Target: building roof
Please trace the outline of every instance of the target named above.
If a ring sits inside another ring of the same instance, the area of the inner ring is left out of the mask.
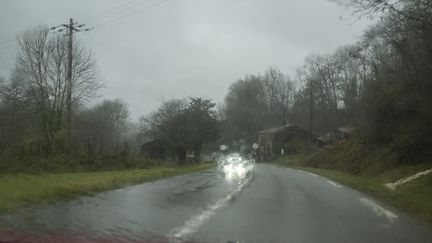
[[[306,134],[309,134],[309,130],[303,128],[290,123],[285,125],[271,128],[258,132],[258,136],[266,136],[270,134],[274,134],[286,131],[287,130],[289,130],[291,132]],[[312,136],[315,136],[313,137],[318,138],[319,135],[316,132],[312,131]]]
[[[275,133],[280,132],[286,129],[290,128],[294,128],[305,131],[309,131],[308,130],[301,127],[295,125],[291,123],[288,123],[288,124],[281,126],[275,127],[260,131],[257,133],[260,134]]]
[[[355,132],[356,128],[354,127],[341,127],[337,129],[339,131],[343,133],[349,134],[353,134]]]
[[[153,138],[148,136],[143,136],[141,137],[140,138],[140,143],[141,145],[145,145],[155,141],[156,139]]]

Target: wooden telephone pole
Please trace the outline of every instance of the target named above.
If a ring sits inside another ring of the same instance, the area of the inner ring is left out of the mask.
[[[57,31],[61,32],[67,29],[68,42],[68,46],[67,44],[68,50],[67,68],[66,79],[66,122],[67,144],[68,150],[70,151],[71,142],[72,138],[72,102],[73,82],[72,78],[73,64],[73,33],[76,32],[88,31],[91,30],[90,28],[80,29],[86,25],[74,23],[71,17],[68,24],[62,24],[58,26],[52,27],[51,30],[56,30],[54,29],[61,28]]]
[[[73,50],[73,39],[74,25],[73,20],[74,19],[70,18],[69,25],[67,26],[68,30],[68,54],[67,75],[67,97],[66,101],[67,119],[67,133],[68,147],[70,147],[71,143],[72,133],[71,135],[72,119],[72,72]]]
[[[312,130],[313,129],[312,125],[313,117],[313,111],[314,107],[313,102],[314,104],[313,93],[313,80],[311,77],[309,80],[309,87],[310,91],[309,98],[309,144],[310,146],[314,145]]]

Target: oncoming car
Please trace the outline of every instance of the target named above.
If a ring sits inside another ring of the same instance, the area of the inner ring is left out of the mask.
[[[255,161],[252,159],[247,159],[243,157],[239,154],[238,153],[234,153],[228,155],[221,158],[218,164],[218,169],[221,173],[223,175],[230,178],[242,178],[254,171]]]

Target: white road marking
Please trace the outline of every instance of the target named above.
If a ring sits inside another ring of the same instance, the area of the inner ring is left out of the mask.
[[[386,218],[389,222],[393,224],[398,219],[398,215],[397,215],[391,211],[386,209],[374,202],[366,198],[359,198],[360,202],[367,207],[369,207],[377,216],[381,216]]]
[[[319,177],[319,176],[310,172],[307,172],[308,174],[315,177]]]
[[[326,180],[327,183],[332,185],[338,188],[341,188],[342,186],[332,181],[328,180]]]
[[[397,187],[401,185],[409,182],[413,180],[417,179],[421,177],[429,174],[432,173],[432,169],[427,170],[423,171],[422,171],[415,174],[415,175],[404,178],[401,179],[395,182],[391,183],[387,183],[386,186],[390,189],[394,190],[398,188]]]
[[[173,229],[169,235],[170,238],[176,239],[183,238],[196,232],[202,224],[203,224],[208,220],[221,208],[228,205],[230,200],[232,200],[236,195],[240,193],[247,184],[251,181],[253,176],[251,176],[244,181],[235,189],[226,195],[224,198],[220,199],[213,204],[208,206],[205,210],[198,214],[192,217],[188,220],[181,226]]]

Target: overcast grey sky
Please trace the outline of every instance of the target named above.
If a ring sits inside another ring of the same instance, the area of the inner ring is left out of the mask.
[[[8,77],[14,64],[17,51],[13,41],[4,41],[5,36],[10,36],[40,24],[52,26],[64,23],[71,17],[90,27],[97,25],[93,31],[78,36],[86,46],[93,51],[97,59],[100,71],[105,80],[107,88],[101,91],[101,98],[120,98],[128,103],[134,119],[153,110],[164,99],[192,96],[202,96],[221,103],[229,85],[246,74],[262,72],[270,66],[277,66],[284,73],[293,74],[297,66],[302,65],[304,58],[312,53],[322,54],[331,52],[341,45],[356,42],[369,24],[366,20],[357,21],[345,20],[348,15],[343,8],[325,0],[73,0],[0,0],[0,74]],[[100,13],[123,5],[114,12]],[[156,4],[161,1],[159,5],[149,8],[145,7]]]

